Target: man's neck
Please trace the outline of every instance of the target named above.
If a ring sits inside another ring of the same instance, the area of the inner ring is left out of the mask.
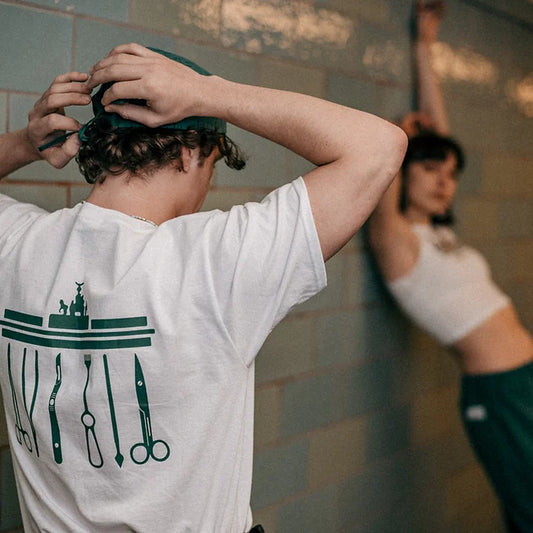
[[[181,215],[193,213],[198,211],[205,196],[197,187],[191,187],[191,177],[186,173],[180,172],[171,167],[166,167],[144,176],[131,174],[127,172],[117,175],[107,175],[103,183],[97,183],[87,198],[87,202],[151,221],[158,225],[166,221]]]

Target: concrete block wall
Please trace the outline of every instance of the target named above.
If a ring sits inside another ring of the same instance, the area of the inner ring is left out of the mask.
[[[383,287],[361,231],[327,266],[330,286],[318,296],[293,311],[272,333],[257,358],[255,454],[253,505],[256,522],[262,522],[268,532],[455,533],[498,533],[503,531],[497,501],[466,440],[456,412],[459,375],[448,353],[401,316]],[[0,0],[0,134],[24,126],[28,111],[56,74],[72,69],[85,70],[116,44],[132,41],[176,51],[220,75],[243,82],[305,92],[396,120],[413,102],[409,29],[412,6],[410,0],[111,0]],[[443,84],[455,136],[463,142],[469,158],[457,201],[458,229],[463,239],[480,248],[491,264],[495,278],[512,297],[524,322],[533,330],[533,94],[533,4],[528,0],[450,0],[434,60]],[[239,173],[219,167],[205,209],[261,199],[266,192],[311,168],[307,162],[248,133],[231,129],[230,135],[244,147],[250,158],[247,169]],[[12,174],[0,187],[0,192],[55,210],[82,200],[89,191],[72,163],[60,172],[38,163]],[[20,527],[4,420],[0,415],[0,531],[13,531]],[[74,110],[77,119],[87,119],[86,111]]]

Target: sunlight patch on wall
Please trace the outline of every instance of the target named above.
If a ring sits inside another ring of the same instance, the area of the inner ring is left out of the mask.
[[[449,80],[459,82],[464,82],[493,87],[497,83],[499,76],[499,71],[495,64],[485,57],[467,48],[462,47],[456,49],[445,43],[437,42],[432,46],[432,64],[435,71],[442,80]]]
[[[184,3],[177,0],[171,0],[171,4],[178,4],[180,9],[180,15],[181,23],[187,25],[191,25],[200,29],[214,36],[218,35],[220,23],[220,0],[200,0],[196,2]],[[174,32],[178,34],[178,29]]]
[[[366,47],[363,57],[363,64],[367,67],[374,69],[384,69],[392,73],[397,76],[401,74],[406,64],[405,52],[399,48],[397,44],[391,41],[387,41],[386,43],[374,44]]]
[[[244,38],[246,50],[253,52],[261,52],[264,46],[275,46],[283,50],[299,44],[309,44],[336,47],[340,49],[345,46],[353,32],[354,24],[352,20],[334,11],[325,9],[318,9],[313,6],[302,2],[280,3],[274,4],[261,2],[260,0],[227,0],[223,3],[222,16],[224,30],[224,45],[231,45]]]
[[[517,80],[511,80],[507,83],[506,90],[507,95],[519,108],[528,118],[533,118],[533,72],[521,79]]]

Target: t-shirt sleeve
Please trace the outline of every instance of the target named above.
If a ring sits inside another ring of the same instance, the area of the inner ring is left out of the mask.
[[[301,177],[294,181],[272,192],[260,203],[250,203],[232,208],[225,216],[225,222],[218,245],[214,247],[212,261],[220,267],[213,269],[216,277],[213,281],[222,318],[236,349],[247,365],[251,363],[267,336],[277,323],[296,305],[308,299],[326,286],[326,275],[324,263],[305,184]]]
[[[0,247],[4,244],[8,237],[17,235],[36,217],[47,213],[47,212],[32,204],[20,202],[6,195],[0,194]]]

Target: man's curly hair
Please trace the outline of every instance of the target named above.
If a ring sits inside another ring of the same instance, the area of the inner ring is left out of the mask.
[[[214,149],[218,148],[227,166],[237,170],[244,168],[245,164],[244,157],[239,148],[231,139],[224,134],[212,131],[179,130],[163,128],[145,128],[141,127],[112,129],[105,117],[99,117],[90,124],[85,133],[85,138],[76,157],[81,172],[88,183],[93,184],[97,182],[102,183],[107,175],[118,175],[125,171],[139,175],[148,175],[158,168],[170,165],[183,172],[182,148],[199,149],[199,162],[201,166],[205,159],[210,156]]]

